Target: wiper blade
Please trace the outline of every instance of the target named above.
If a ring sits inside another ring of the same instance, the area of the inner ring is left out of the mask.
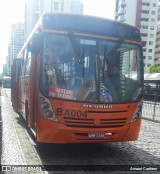
[[[106,49],[105,47],[104,56],[104,60],[108,62],[110,62],[111,55],[118,49],[123,42],[125,40],[121,39],[118,41],[118,42],[111,50],[107,55],[106,53]]]
[[[78,61],[80,64],[84,64],[84,56],[82,54],[77,42],[73,34],[74,33],[69,33],[69,37],[73,48],[75,52],[77,59],[78,57]]]

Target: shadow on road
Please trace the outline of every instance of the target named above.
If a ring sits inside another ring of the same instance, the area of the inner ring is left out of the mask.
[[[71,144],[63,145],[43,144],[39,144],[36,148],[43,162],[43,164],[50,165],[54,164],[77,165],[109,165],[153,165],[159,164],[160,158],[156,157],[140,148],[137,148],[134,144],[130,143],[104,143],[100,144]]]
[[[32,133],[27,127],[22,117],[17,115],[16,119],[16,123],[25,129],[28,133],[34,142],[33,146],[34,146],[41,160],[43,165],[61,165],[65,166],[74,165],[110,165],[158,165],[160,160],[159,150],[158,148],[156,153],[154,150],[154,146],[155,146],[154,141],[151,140],[153,139],[147,139],[144,134],[139,141],[135,142],[128,142],[120,143],[122,142],[114,143],[89,144],[66,144],[64,145],[54,144],[36,143],[35,138],[33,138],[33,134]],[[152,147],[148,146],[147,148],[147,142],[149,142],[150,140]],[[147,131],[144,126],[144,131]],[[152,153],[154,151],[156,154]],[[159,142],[157,139],[157,143]]]
[[[142,147],[137,146],[136,142],[117,142],[113,143],[87,144],[53,144],[41,143],[37,143],[32,133],[28,128],[26,125],[22,116],[18,116],[20,117],[17,117],[17,123],[19,124],[26,129],[28,133],[32,139],[35,143],[34,146],[41,160],[43,165],[68,165],[66,166],[73,165],[158,165],[160,160],[160,157],[154,156],[156,155],[150,152],[152,152],[149,146],[145,149],[148,151],[144,150],[143,143],[144,145],[143,139],[141,139],[142,145]]]

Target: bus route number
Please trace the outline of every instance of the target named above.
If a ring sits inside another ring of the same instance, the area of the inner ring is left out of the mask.
[[[87,111],[75,110],[70,110],[68,109],[64,110],[61,108],[57,108],[57,116],[69,117],[76,118],[86,118],[87,116]]]

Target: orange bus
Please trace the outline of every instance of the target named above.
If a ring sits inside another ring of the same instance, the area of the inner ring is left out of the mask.
[[[141,37],[139,29],[132,26],[103,18],[84,15],[53,13],[46,13],[42,15],[37,24],[12,65],[12,89],[11,94],[12,105],[15,111],[21,113],[24,117],[28,125],[35,135],[37,142],[54,143],[88,143],[134,141],[138,138],[141,122],[143,87],[143,62]],[[132,79],[133,73],[136,74],[136,78]]]

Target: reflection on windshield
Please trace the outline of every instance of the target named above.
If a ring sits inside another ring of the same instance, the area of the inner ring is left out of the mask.
[[[46,34],[44,38],[44,43],[43,54],[41,64],[41,72],[40,85],[42,94],[48,97],[58,98],[85,102],[106,103],[120,103],[128,101],[133,101],[137,100],[139,95],[141,95],[141,82],[138,64],[140,57],[140,52],[137,46],[125,43],[120,43],[97,39],[75,37],[74,41],[68,36]],[[136,79],[132,79],[133,72],[138,75]],[[77,53],[81,55],[79,57]]]

